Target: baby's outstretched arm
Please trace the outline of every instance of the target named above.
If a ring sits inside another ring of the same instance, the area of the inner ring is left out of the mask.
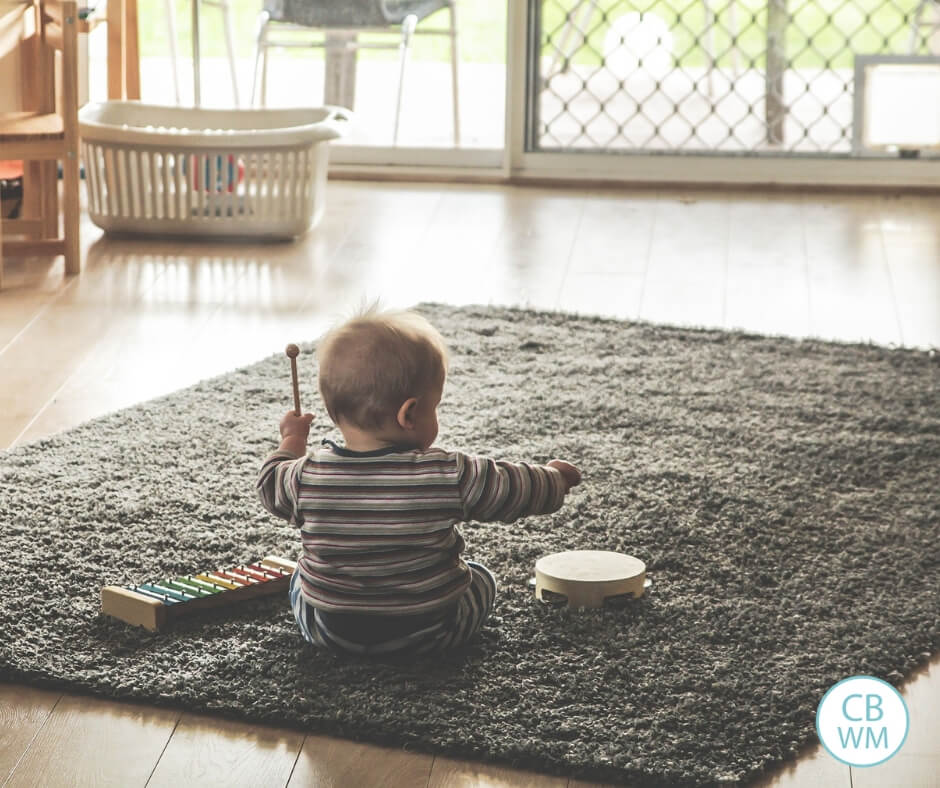
[[[554,459],[545,464],[549,467],[557,468],[565,478],[569,489],[580,484],[581,480],[581,474],[578,468],[572,464],[560,459]]]
[[[552,513],[560,508],[569,489],[581,481],[580,473],[576,467],[562,460],[554,460],[544,466],[525,463],[514,463],[460,454],[460,492],[466,518],[481,521],[512,522],[522,516]]]

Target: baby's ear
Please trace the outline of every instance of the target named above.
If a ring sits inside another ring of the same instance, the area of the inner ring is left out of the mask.
[[[415,425],[415,412],[417,405],[417,398],[410,398],[401,405],[397,415],[397,423],[403,429],[414,429]]]

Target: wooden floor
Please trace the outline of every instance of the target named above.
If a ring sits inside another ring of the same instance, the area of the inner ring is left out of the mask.
[[[389,306],[432,300],[455,303],[510,303],[685,324],[744,328],[759,332],[940,347],[940,197],[722,193],[670,191],[602,192],[506,187],[329,183],[327,216],[320,228],[295,245],[261,246],[104,239],[90,223],[83,224],[87,268],[80,277],[64,279],[62,260],[6,260],[5,290],[0,291],[0,448],[21,444],[282,350],[286,343],[308,340],[363,299],[381,296]],[[584,783],[191,714],[14,685],[0,685],[0,784],[14,786],[146,785],[303,786],[576,786]],[[850,769],[816,747],[761,785],[923,788],[940,785],[940,660],[935,659],[904,686],[912,727],[902,752],[878,768]],[[304,402],[314,405],[314,381],[302,380]]]

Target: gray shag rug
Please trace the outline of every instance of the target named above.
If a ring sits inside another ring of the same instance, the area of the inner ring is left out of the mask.
[[[368,741],[594,779],[670,785],[728,783],[750,779],[813,740],[815,707],[828,687],[851,674],[873,674],[895,684],[940,646],[940,361],[934,353],[677,328],[496,308],[422,305],[453,349],[437,445],[516,460],[568,459],[581,467],[585,480],[557,514],[510,524],[467,524],[467,556],[491,567],[502,585],[495,614],[476,642],[461,653],[415,662],[370,662],[320,653],[302,643],[283,598],[269,598],[183,620],[163,634],[150,634],[99,615],[99,587],[230,565],[272,553],[295,558],[299,542],[294,530],[265,513],[254,495],[260,462],[276,444],[278,419],[291,406],[288,364],[284,354],[0,455],[0,630],[0,678],[222,714]],[[536,602],[527,581],[541,555],[569,549],[610,549],[642,557],[654,585],[647,597],[615,608],[578,613]],[[308,344],[302,357],[304,406],[314,406],[315,363]],[[338,436],[321,414],[311,438]]]

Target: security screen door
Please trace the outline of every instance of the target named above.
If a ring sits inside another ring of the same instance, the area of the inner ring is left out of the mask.
[[[528,152],[682,153],[766,157],[937,157],[938,149],[927,144],[914,152],[897,148],[889,136],[872,148],[861,146],[853,128],[856,106],[856,55],[885,56],[892,66],[909,70],[891,82],[896,87],[866,97],[880,115],[903,119],[902,126],[923,123],[927,137],[936,126],[940,95],[936,56],[940,51],[940,0],[529,0],[528,113],[525,144]]]

